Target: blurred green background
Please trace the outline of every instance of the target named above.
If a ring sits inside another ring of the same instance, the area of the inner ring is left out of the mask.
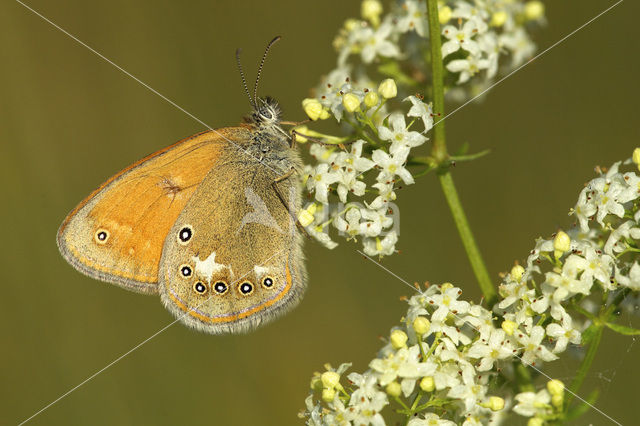
[[[0,4],[0,53],[0,175],[3,197],[0,218],[6,229],[0,248],[2,270],[0,383],[0,424],[14,424],[23,420],[174,320],[156,298],[134,294],[80,275],[61,258],[55,244],[55,232],[68,211],[110,175],[143,156],[198,131],[203,127],[14,1]],[[98,425],[133,424],[289,425],[302,423],[296,416],[304,404],[310,376],[326,362],[353,361],[355,370],[364,370],[391,326],[396,325],[406,306],[398,298],[412,291],[355,252],[356,245],[344,243],[331,252],[310,241],[306,248],[310,277],[309,290],[300,307],[274,324],[243,336],[208,336],[176,324],[32,420],[32,424]],[[473,150],[492,149],[491,156],[455,168],[455,179],[493,279],[527,256],[538,234],[547,236],[572,222],[567,214],[584,182],[593,177],[593,167],[628,157],[638,142],[638,3],[628,0],[495,88],[484,103],[468,106],[446,121],[450,147],[469,141]],[[248,109],[234,62],[235,47],[243,46],[246,69],[250,77],[267,41],[278,33],[285,37],[271,53],[263,76],[261,93],[277,96],[289,120],[303,119],[299,102],[336,61],[330,41],[345,18],[358,15],[359,2],[242,1],[27,1],[32,7],[213,127],[236,125]],[[384,265],[408,281],[452,282],[464,288],[467,298],[480,299],[472,274],[435,178],[431,175],[398,193],[402,219],[401,254],[384,260]],[[599,408],[623,424],[637,423],[636,409],[639,347],[632,340],[607,333],[582,395],[600,386]],[[614,2],[589,0],[578,2],[547,2],[548,27],[534,35],[541,49],[551,45]],[[569,381],[577,364],[567,357],[548,366],[551,375]],[[593,412],[577,423],[610,424],[603,416]]]

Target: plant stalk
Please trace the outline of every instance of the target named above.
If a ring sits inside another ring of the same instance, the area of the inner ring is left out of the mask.
[[[432,149],[431,154],[440,168],[439,177],[442,189],[448,204],[467,255],[480,288],[487,302],[487,306],[491,307],[496,300],[497,294],[489,275],[470,227],[453,181],[449,168],[449,156],[446,145],[444,121],[444,69],[441,48],[441,39],[437,0],[426,0],[429,26],[432,75],[433,101],[433,109],[436,119],[433,130]]]

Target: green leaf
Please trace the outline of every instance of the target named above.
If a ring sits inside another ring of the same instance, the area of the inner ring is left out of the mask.
[[[465,161],[469,161],[480,158],[490,153],[490,150],[483,150],[485,151],[478,152],[478,153],[465,155],[451,156],[450,159],[457,162]]]
[[[634,335],[640,335],[640,330],[634,328],[621,325],[607,322],[605,325],[612,330],[620,334],[625,335],[631,336]]]
[[[470,145],[468,142],[464,142],[460,148],[458,148],[454,154],[454,156],[460,156],[464,155],[468,152]]]

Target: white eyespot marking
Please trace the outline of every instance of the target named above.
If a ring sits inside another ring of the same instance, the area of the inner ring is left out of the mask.
[[[200,281],[197,281],[194,285],[194,291],[198,293],[199,294],[204,294],[207,290],[207,286],[206,288],[205,284]]]
[[[191,267],[185,263],[178,268],[179,270],[180,275],[184,278],[188,278],[191,277],[193,272]]]
[[[227,292],[228,288],[227,284],[223,281],[216,281],[214,285],[213,284],[213,289],[219,294],[223,294]]]
[[[100,228],[95,232],[94,236],[94,240],[97,244],[104,245],[108,240],[110,235],[109,231],[103,228]]]
[[[184,225],[179,231],[177,237],[178,242],[183,245],[186,245],[191,239],[193,235],[193,230],[191,226],[189,225]]]
[[[266,288],[271,288],[274,284],[274,279],[269,276],[267,276],[262,279],[262,285]]]
[[[254,288],[253,284],[248,281],[244,281],[246,282],[241,283],[239,287],[238,288],[241,294],[246,296],[252,293],[254,289]]]
[[[197,274],[201,277],[206,279],[208,283],[210,283],[213,275],[216,273],[228,268],[226,265],[217,263],[215,261],[216,253],[212,252],[205,260],[201,260],[197,257],[193,255],[192,259],[195,263],[195,270]]]

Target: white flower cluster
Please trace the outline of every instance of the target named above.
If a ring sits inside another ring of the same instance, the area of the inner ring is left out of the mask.
[[[483,84],[486,84],[497,75],[500,55],[505,54],[511,57],[510,67],[516,67],[532,56],[536,49],[525,27],[528,22],[541,22],[544,17],[544,5],[539,1],[495,1],[478,0],[446,2],[451,4],[440,9],[440,18],[444,25],[443,34],[447,40],[442,46],[443,57],[453,56],[454,58],[447,63],[446,68],[453,73],[459,73],[458,84],[465,83],[482,71],[486,71]]]
[[[520,364],[538,369],[542,362],[555,360],[571,344],[582,345],[585,327],[605,323],[614,331],[619,330],[605,308],[591,314],[583,302],[609,300],[609,309],[622,305],[624,297],[640,290],[640,177],[634,171],[620,172],[621,165],[640,165],[640,147],[630,160],[616,163],[608,170],[585,186],[573,211],[580,225],[567,232],[559,231],[550,239],[539,239],[527,259],[526,266],[515,265],[504,277],[499,289],[500,299],[491,312],[479,305],[459,299],[463,291],[449,283],[430,287],[409,299],[409,307],[401,326],[392,330],[389,340],[363,374],[350,373],[347,377],[348,384],[340,385],[340,377],[348,365],[333,373],[333,393],[322,380],[313,383],[305,414],[309,425],[385,425],[385,419],[379,412],[392,403],[409,420],[409,426],[501,424],[513,413],[530,418],[529,424],[540,425],[547,421],[563,421],[565,387],[559,380],[551,380],[540,391],[513,393],[513,387],[501,386],[505,380],[522,384],[514,371]],[[323,392],[321,399],[316,401],[317,391]]]
[[[299,219],[311,235],[331,249],[337,245],[328,235],[327,228],[331,224],[349,239],[362,238],[364,253],[373,256],[389,255],[394,252],[399,233],[393,228],[395,208],[392,204],[396,197],[395,189],[400,180],[406,185],[414,184],[414,178],[405,166],[412,148],[422,145],[428,140],[424,133],[431,129],[433,122],[431,107],[416,96],[409,96],[404,100],[412,104],[406,115],[396,111],[377,123],[373,119],[381,109],[386,100],[396,96],[397,91],[394,80],[382,81],[377,90],[356,90],[347,79],[328,103],[333,115],[346,121],[357,120],[364,122],[372,136],[361,134],[362,138],[344,145],[310,144],[310,155],[318,162],[314,166],[306,165],[304,170],[306,189],[314,195],[314,200],[301,212]],[[305,108],[311,117],[315,111],[327,111],[317,100],[310,99],[305,102]],[[329,193],[336,193],[339,202],[337,210],[330,212]],[[364,178],[375,173],[375,182],[367,186]],[[313,132],[297,129],[302,135],[311,136]],[[376,194],[365,200],[367,192]],[[421,131],[411,130],[412,127],[421,127]],[[416,125],[416,119],[422,124]]]
[[[299,219],[308,232],[327,247],[333,248],[338,244],[329,235],[330,225],[348,239],[361,240],[364,252],[373,257],[393,254],[398,237],[397,208],[393,203],[399,183],[414,184],[414,177],[407,167],[414,158],[410,150],[424,144],[434,123],[431,105],[414,93],[423,91],[426,86],[426,75],[418,70],[428,69],[425,52],[429,50],[426,2],[422,0],[407,0],[394,4],[386,15],[379,0],[363,0],[361,9],[362,19],[348,19],[334,43],[338,53],[337,67],[326,76],[315,92],[315,97],[302,101],[303,108],[312,121],[333,118],[347,131],[347,136],[341,137],[318,133],[304,126],[296,129],[299,141],[322,141],[324,145],[312,144],[310,151],[317,163],[305,167],[305,187],[314,199],[300,214]],[[466,83],[481,71],[486,70],[483,82],[493,79],[498,70],[498,57],[509,55],[514,66],[530,55],[534,48],[524,28],[525,23],[543,18],[544,10],[540,2],[474,0],[470,1],[440,2],[439,20],[443,25],[443,55],[447,56],[449,72],[461,74],[453,79],[458,85]],[[412,103],[407,112],[397,102],[392,111],[387,109],[400,91],[402,100]],[[428,170],[432,165],[425,156],[421,161],[412,163]],[[366,73],[382,73],[382,78],[373,80]]]

